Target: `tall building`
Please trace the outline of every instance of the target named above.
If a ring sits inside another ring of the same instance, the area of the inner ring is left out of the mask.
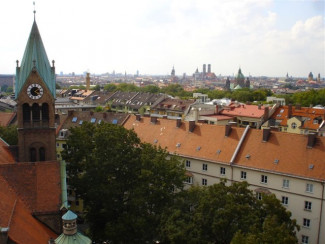
[[[206,73],[206,64],[203,64],[203,79],[205,77]]]
[[[208,64],[208,74],[212,73],[211,72],[211,64]]]
[[[55,73],[54,60],[51,67],[35,20],[32,27],[21,64],[21,66],[17,60],[15,90],[15,95],[17,102],[18,134],[19,158],[19,162],[30,162],[56,160],[55,145],[55,128],[54,124],[55,116],[54,108],[55,100]]]
[[[174,65],[171,72],[171,76],[174,77],[175,77],[175,72]]]
[[[243,74],[242,73],[241,68],[239,68],[238,72],[235,78],[236,86],[238,86],[238,85],[242,88],[246,87],[245,86],[245,78]]]

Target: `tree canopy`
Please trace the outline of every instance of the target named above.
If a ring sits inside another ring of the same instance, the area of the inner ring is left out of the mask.
[[[63,152],[63,158],[68,162],[67,166],[70,183],[75,190],[77,195],[83,199],[86,212],[86,219],[90,227],[90,233],[94,241],[110,240],[114,243],[143,243],[147,241],[153,242],[158,236],[161,214],[171,206],[176,195],[182,191],[185,173],[183,163],[175,156],[169,156],[164,149],[140,142],[134,131],[128,130],[120,126],[105,123],[95,126],[89,123],[84,123],[81,127],[71,128],[71,134],[67,142],[68,149]]]
[[[18,137],[17,126],[13,125],[11,125],[7,127],[3,126],[0,126],[0,137],[10,145],[17,145],[18,143]]]

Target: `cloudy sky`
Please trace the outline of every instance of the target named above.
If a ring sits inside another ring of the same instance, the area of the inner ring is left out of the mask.
[[[55,59],[57,72],[72,73],[81,73],[88,70],[93,73],[117,72],[135,74],[138,69],[141,74],[169,74],[174,64],[177,75],[192,74],[197,67],[202,71],[202,63],[211,64],[213,73],[224,75],[232,75],[241,67],[244,75],[261,76],[261,75],[282,77],[286,75],[306,77],[311,70],[315,77],[318,73],[325,77],[325,0],[113,0],[37,0],[36,5],[36,19],[49,59]],[[2,0],[0,4],[1,13],[0,18],[0,74],[11,74],[15,72],[15,60],[21,60],[33,21],[33,1],[19,0]]]

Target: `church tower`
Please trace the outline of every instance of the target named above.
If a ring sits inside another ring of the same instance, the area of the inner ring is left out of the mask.
[[[19,162],[26,162],[47,161],[56,160],[55,145],[55,112],[54,108],[55,102],[55,72],[54,61],[52,61],[52,68],[49,62],[39,31],[35,19],[35,10],[34,13],[34,20],[27,44],[25,50],[21,64],[17,61],[15,86],[15,96],[17,103],[18,133],[18,138],[19,154],[18,156]]]

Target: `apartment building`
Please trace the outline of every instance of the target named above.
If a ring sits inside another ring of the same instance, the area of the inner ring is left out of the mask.
[[[129,129],[134,129],[142,141],[166,147],[169,153],[179,155],[184,161],[188,177],[186,181],[187,185],[211,185],[215,183],[219,183],[221,179],[226,179],[228,184],[234,182],[247,181],[259,199],[263,194],[274,194],[292,214],[292,218],[296,219],[301,228],[297,235],[299,243],[325,243],[324,215],[325,151],[325,138],[316,136],[315,134],[307,135],[292,134],[272,131],[268,128],[261,130],[251,129],[248,124],[245,128],[228,125],[224,126],[195,123],[195,121],[184,122],[180,120],[169,120],[165,118],[150,118],[131,115],[124,126]]]

